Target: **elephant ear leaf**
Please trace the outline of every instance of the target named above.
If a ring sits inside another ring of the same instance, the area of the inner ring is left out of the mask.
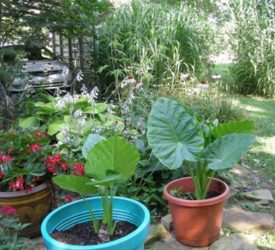
[[[184,160],[192,161],[196,161],[196,156],[203,148],[204,139],[199,125],[194,117],[190,115],[185,107],[176,101],[169,98],[163,98],[158,99],[154,104],[150,113],[147,126],[148,129],[147,134],[148,142],[152,150],[154,155],[158,158],[161,163],[170,169],[175,169],[180,167]]]
[[[202,156],[208,163],[208,168],[216,171],[225,169],[230,168],[239,161],[243,153],[247,151],[251,145],[255,140],[255,136],[248,134],[231,134],[220,137],[207,147],[202,154]]]
[[[227,123],[221,124],[216,127],[212,130],[212,135],[216,138],[218,138],[222,136],[235,133],[237,134],[241,133],[245,133],[252,134],[253,132],[253,125],[254,127],[253,121],[245,120],[242,120],[238,121],[231,121]]]
[[[122,137],[117,136],[113,136],[105,140],[99,142],[88,152],[87,159],[85,166],[85,171],[87,175],[90,175],[95,177],[97,181],[101,181],[105,180],[109,178],[116,179],[120,176],[121,180],[126,180],[135,173],[136,166],[140,158],[139,154],[135,146]]]

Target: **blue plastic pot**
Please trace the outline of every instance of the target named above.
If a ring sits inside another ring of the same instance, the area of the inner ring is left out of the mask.
[[[80,200],[66,204],[56,209],[49,214],[47,216],[42,223],[41,228],[42,235],[45,245],[48,250],[98,250],[96,249],[104,250],[110,249],[113,250],[144,250],[144,242],[149,233],[150,227],[150,214],[147,208],[143,204],[131,199],[119,197],[114,197],[113,204],[113,219],[120,221],[127,221],[137,226],[136,230],[124,237],[107,243],[97,245],[83,246],[73,245],[67,244],[57,241],[49,235],[55,230],[60,231],[70,228],[76,224],[82,223],[92,220],[86,206],[91,208],[97,220],[102,219],[103,210],[101,197],[92,197],[85,200]]]

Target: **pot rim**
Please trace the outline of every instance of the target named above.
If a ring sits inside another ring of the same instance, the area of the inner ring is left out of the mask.
[[[224,201],[228,198],[229,194],[229,188],[227,184],[223,181],[219,179],[215,178],[212,178],[212,181],[218,182],[225,186],[225,191],[221,194],[215,197],[209,199],[197,200],[188,200],[180,198],[177,198],[173,196],[169,193],[171,186],[172,185],[182,181],[192,179],[192,177],[183,177],[185,178],[180,178],[172,181],[167,184],[164,188],[163,195],[166,200],[170,203],[181,206],[193,207],[208,206],[219,203]]]
[[[44,190],[49,187],[49,184],[46,182],[38,185],[29,190],[18,191],[12,192],[6,191],[8,192],[0,192],[0,197],[3,198],[16,198],[26,196],[32,195],[39,192]]]
[[[124,200],[135,204],[141,208],[144,212],[144,219],[141,224],[134,231],[123,237],[106,243],[95,245],[88,245],[80,246],[78,247],[82,247],[80,249],[86,250],[90,250],[105,249],[108,247],[114,247],[122,243],[143,232],[150,223],[150,215],[149,211],[147,207],[141,203],[135,200],[123,197],[114,196],[113,199],[116,200]],[[52,238],[47,229],[47,224],[53,215],[66,207],[71,206],[77,203],[80,203],[84,201],[84,199],[80,199],[80,200],[75,201],[61,206],[49,213],[43,221],[41,227],[42,238],[47,238],[48,241],[55,245],[60,245],[61,243],[63,247],[66,246],[66,249],[77,249],[75,248],[79,245],[74,245],[63,243]],[[100,196],[96,196],[94,197],[86,198],[85,201],[91,200],[102,199],[102,197]]]

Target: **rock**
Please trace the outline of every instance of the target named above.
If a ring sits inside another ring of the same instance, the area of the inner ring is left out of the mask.
[[[251,199],[262,200],[267,200],[272,201],[274,200],[272,196],[272,193],[267,189],[259,189],[261,190],[257,190],[249,192],[244,192],[240,194],[246,197]]]
[[[208,247],[200,248],[196,248],[185,246],[181,244],[173,237],[170,238],[170,239],[164,242],[165,241],[159,241],[155,243],[149,248],[147,249],[152,250],[208,250]]]
[[[224,209],[223,221],[223,225],[226,225],[238,231],[255,230],[263,230],[272,228],[273,223],[273,219],[272,215],[265,213],[258,213],[246,211],[240,208],[234,207],[235,208]]]
[[[222,237],[217,241],[212,244],[209,248],[209,250],[258,250],[258,248],[249,243],[242,235],[236,234],[234,234],[228,237]]]
[[[145,242],[145,245],[147,245],[151,244],[156,241],[160,239],[167,240],[172,236],[170,234],[162,224],[155,224],[157,225],[152,225],[151,228],[150,233]]]
[[[166,229],[166,230],[171,231],[173,229],[172,222],[172,218],[171,214],[167,214],[167,215],[161,218],[161,222]]]
[[[269,200],[261,200],[255,203],[256,204],[262,206],[268,206],[270,202]]]

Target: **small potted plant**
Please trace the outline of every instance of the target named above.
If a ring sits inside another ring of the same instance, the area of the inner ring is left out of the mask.
[[[148,130],[147,135],[149,144],[152,149],[153,153],[159,160],[164,165],[170,169],[187,168],[191,176],[175,180],[166,185],[164,189],[164,197],[169,203],[176,237],[178,241],[185,245],[197,247],[201,247],[209,245],[219,238],[222,221],[222,214],[224,203],[229,193],[229,189],[226,183],[214,177],[217,171],[219,171],[230,168],[240,159],[243,153],[247,151],[256,138],[251,133],[254,125],[249,121],[238,121],[222,124],[212,128],[207,126],[198,120],[194,114],[186,107],[176,101],[169,98],[162,97],[155,102],[150,113],[147,126]]]
[[[83,153],[86,158],[83,176],[58,176],[53,178],[54,183],[65,189],[79,193],[84,198],[59,207],[50,213],[44,220],[41,227],[42,236],[47,249],[61,250],[62,249],[123,249],[143,249],[145,239],[149,232],[150,215],[148,209],[140,203],[134,200],[115,196],[117,183],[127,181],[128,178],[134,174],[136,166],[139,160],[139,154],[135,147],[125,139],[117,136],[113,136],[107,139],[98,135],[90,135],[83,147]],[[87,195],[94,195],[100,193],[103,195],[85,198]]]
[[[18,130],[0,131],[0,206],[9,205],[15,208],[20,219],[21,223],[27,223],[31,224],[20,232],[22,236],[34,237],[40,234],[40,225],[44,217],[51,211],[53,203],[53,192],[48,180],[59,171],[61,172],[66,171],[67,167],[65,162],[61,158],[61,154],[56,154],[52,155],[53,148],[50,144],[50,139],[47,134],[38,130],[26,129]]]

